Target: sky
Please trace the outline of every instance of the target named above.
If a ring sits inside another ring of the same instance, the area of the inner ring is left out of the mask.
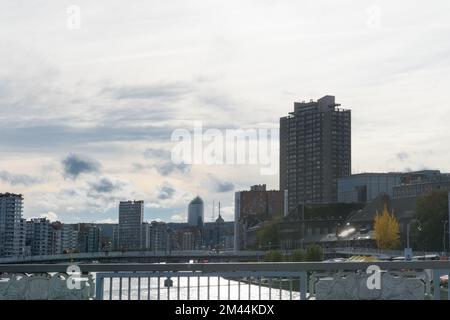
[[[212,201],[220,202],[224,219],[233,220],[234,192],[247,189],[254,184],[267,184],[269,189],[278,189],[278,174],[261,174],[261,164],[175,164],[170,157],[175,143],[170,138],[175,129],[191,130],[195,123],[224,132],[228,129],[278,129],[280,118],[292,110],[294,101],[315,100],[325,95],[334,95],[341,106],[352,110],[352,173],[435,169],[450,172],[450,105],[445,97],[450,86],[450,2],[446,0],[423,1],[411,0],[385,1],[279,0],[208,0],[82,1],[48,0],[44,1],[2,0],[0,5],[0,191],[24,194],[24,218],[44,216],[64,222],[117,222],[119,200],[145,200],[145,220],[186,221],[188,202],[198,194],[205,200],[205,221],[212,221]]]

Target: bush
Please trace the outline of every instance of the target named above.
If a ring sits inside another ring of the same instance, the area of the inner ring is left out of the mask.
[[[292,252],[290,259],[293,262],[300,262],[305,261],[305,254],[303,250],[297,249]]]
[[[311,245],[306,248],[305,260],[308,261],[312,262],[319,261],[323,261],[323,251],[321,246],[317,245]]]
[[[265,254],[264,259],[265,262],[282,262],[283,260],[283,256],[281,252],[276,250],[273,250],[269,251]]]

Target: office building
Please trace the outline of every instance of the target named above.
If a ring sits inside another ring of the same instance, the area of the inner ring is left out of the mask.
[[[280,190],[288,190],[288,204],[289,210],[297,209],[301,205],[307,203],[332,203],[337,201],[337,179],[351,174],[351,111],[339,108],[340,104],[335,103],[335,96],[324,96],[317,101],[303,102],[294,102],[294,111],[287,116],[280,118]]]
[[[396,172],[394,173],[368,173],[354,174],[346,177],[338,178],[338,202],[343,203],[365,203],[370,202],[376,198],[381,194],[386,194],[392,198],[394,187],[400,184],[403,174]]]
[[[438,170],[422,170],[424,171],[419,171],[404,173],[401,180],[401,183],[393,188],[393,199],[408,198],[413,198],[422,196],[427,194],[433,191],[443,190],[444,191],[450,191],[450,174],[446,173],[442,173]]]
[[[144,201],[121,201],[119,205],[119,222],[118,226],[119,236],[119,250],[131,251],[132,250],[140,250],[142,246],[142,229],[144,210]]]
[[[192,200],[189,204],[188,209],[188,225],[194,227],[201,227],[203,226],[204,216],[204,203],[202,199],[198,196]]]

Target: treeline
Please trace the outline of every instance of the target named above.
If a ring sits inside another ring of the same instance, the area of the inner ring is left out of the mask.
[[[318,245],[309,245],[305,250],[299,249],[294,250],[290,255],[283,254],[280,250],[271,250],[266,253],[264,257],[264,262],[318,262],[323,261],[324,256],[322,247]]]

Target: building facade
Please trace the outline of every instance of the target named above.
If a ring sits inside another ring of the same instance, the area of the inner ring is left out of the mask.
[[[188,209],[188,225],[194,227],[201,227],[203,226],[204,216],[204,203],[202,199],[198,196],[192,200],[189,204]]]
[[[351,111],[337,108],[341,105],[335,103],[335,96],[325,96],[315,101],[294,103],[294,111],[289,116],[280,118],[280,190],[288,190],[288,204],[289,210],[296,209],[300,204],[311,203],[332,203],[337,201],[337,179],[351,174]]]
[[[44,218],[37,218],[29,220],[26,224],[27,228],[26,237],[26,245],[31,248],[31,255],[35,256],[38,255],[50,255],[54,253],[54,237],[53,228],[51,223],[48,219]]]
[[[249,191],[240,191],[235,193],[235,208],[234,231],[234,249],[237,251],[247,248],[249,245],[247,237],[248,230],[260,223],[270,219],[277,215],[281,216],[285,216],[285,192],[276,190],[266,190],[266,185],[256,185],[251,187]]]
[[[442,173],[437,170],[426,170],[422,171],[417,171],[403,174],[401,181],[399,185],[393,188],[393,199],[406,198],[412,198],[422,196],[427,194],[433,191],[438,190],[450,191],[450,174],[446,173]]]
[[[366,203],[372,201],[381,194],[386,194],[392,197],[394,192],[394,187],[400,185],[403,174],[401,173],[362,173],[360,174],[354,174],[350,176],[344,177],[338,179],[338,202],[343,203]]]
[[[19,256],[24,254],[25,242],[24,220],[22,219],[23,203],[23,197],[21,194],[5,193],[0,193],[0,257],[5,256]]]
[[[118,226],[119,236],[119,250],[129,251],[136,250],[141,250],[142,246],[142,229],[144,210],[144,201],[121,201],[119,205],[119,222]]]
[[[112,250],[114,251],[118,251],[120,250],[119,243],[119,229],[118,224],[114,224],[116,225],[113,225],[113,229],[112,244]]]

